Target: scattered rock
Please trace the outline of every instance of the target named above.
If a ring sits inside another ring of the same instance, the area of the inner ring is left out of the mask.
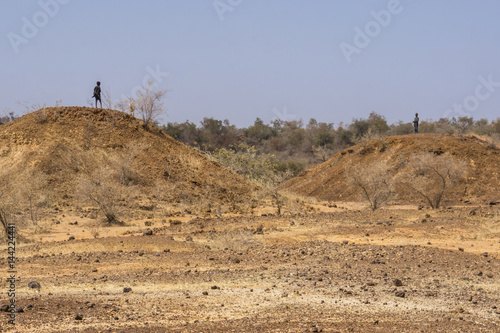
[[[193,242],[193,240],[192,236],[188,235],[187,237],[186,235],[186,241],[189,242]]]
[[[75,237],[74,236],[70,236],[68,239],[68,241],[75,240]]]
[[[403,286],[403,284],[401,280],[399,279],[394,279],[393,281],[395,286],[399,287],[402,286]]]
[[[36,281],[32,281],[28,283],[28,288],[31,289],[37,289],[39,291],[41,287],[40,283]]]
[[[462,252],[464,252],[464,249],[460,247],[457,249]]]
[[[171,221],[170,222],[170,226],[173,226],[182,224],[183,223],[179,220],[173,220]]]
[[[143,236],[149,236],[153,235],[153,231],[149,228],[145,228],[143,231]]]
[[[132,292],[132,288],[128,287],[124,287],[126,288],[123,288],[123,292],[125,293],[129,293]]]
[[[10,307],[8,306],[10,305],[3,305],[1,306],[0,307],[0,312],[9,312]]]
[[[74,319],[79,321],[82,320],[83,320],[83,316],[80,314],[76,314],[74,318]]]
[[[254,232],[254,234],[258,234],[262,235],[263,233],[263,225],[260,225]]]
[[[404,298],[405,296],[405,292],[403,291],[396,291],[395,294],[396,297]]]

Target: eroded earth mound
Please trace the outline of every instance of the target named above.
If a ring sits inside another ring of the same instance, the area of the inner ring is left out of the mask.
[[[35,179],[44,179],[41,188],[49,189],[52,202],[67,206],[78,205],[78,196],[83,192],[82,185],[86,181],[106,183],[125,205],[134,205],[131,201],[147,206],[159,201],[190,205],[198,207],[224,205],[233,210],[238,202],[249,202],[256,187],[244,178],[212,161],[190,147],[178,142],[155,127],[125,113],[113,110],[78,107],[52,107],[41,109],[0,126],[0,180],[5,186],[21,187]]]
[[[380,161],[385,161],[390,168],[390,172],[395,176],[412,154],[429,152],[438,155],[446,154],[466,162],[468,167],[467,175],[447,197],[448,201],[455,203],[470,201],[481,203],[500,200],[500,148],[489,140],[473,135],[451,134],[420,134],[415,135],[394,136],[374,139],[362,144],[355,145],[336,154],[326,162],[309,169],[286,183],[283,188],[302,195],[315,197],[322,200],[343,201],[354,201],[359,199],[360,195],[359,191],[349,184],[349,171],[353,166],[362,165],[368,166]],[[412,197],[411,189],[403,189],[399,196],[400,202],[410,202]]]

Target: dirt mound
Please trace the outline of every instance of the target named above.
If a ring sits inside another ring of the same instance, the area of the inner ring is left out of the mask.
[[[385,161],[391,169],[392,174],[396,174],[403,162],[408,160],[411,154],[418,152],[431,152],[437,155],[450,154],[458,159],[466,161],[468,165],[468,172],[467,179],[459,183],[457,187],[447,196],[448,200],[456,203],[462,201],[485,202],[496,201],[500,199],[500,148],[489,140],[473,135],[445,134],[420,134],[416,135],[394,136],[371,140],[363,144],[355,145],[336,154],[328,161],[307,170],[284,184],[285,189],[302,195],[315,197],[322,200],[345,201],[354,201],[361,198],[356,188],[349,185],[347,171],[351,167],[357,165],[370,165],[379,161]],[[410,202],[412,195],[408,190],[404,190],[399,196],[400,202]]]
[[[95,178],[100,170],[105,170],[114,184],[118,184],[125,197],[143,206],[159,201],[198,206],[213,207],[220,205],[230,206],[234,211],[236,203],[249,202],[257,187],[239,175],[211,161],[195,150],[173,139],[155,127],[146,125],[143,121],[119,111],[81,107],[54,107],[41,109],[0,126],[0,182],[17,187],[31,181],[25,178],[36,174],[44,179],[52,201],[68,206],[75,205],[81,177]],[[123,203],[132,207],[134,203]]]

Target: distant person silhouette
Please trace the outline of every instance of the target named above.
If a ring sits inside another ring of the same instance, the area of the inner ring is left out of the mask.
[[[419,121],[418,113],[416,113],[415,116],[413,123],[414,127],[414,130],[415,134],[418,133],[418,129]]]
[[[96,99],[96,109],[97,107],[97,103],[98,101],[100,102],[100,106],[102,109],[101,92],[100,83],[98,80],[94,89],[94,92],[92,97]]]

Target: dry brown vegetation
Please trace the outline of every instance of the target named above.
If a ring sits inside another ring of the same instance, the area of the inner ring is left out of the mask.
[[[0,331],[27,332],[406,332],[494,332],[500,325],[500,231],[498,149],[477,136],[427,135],[380,138],[346,150],[277,189],[274,185],[261,187],[130,115],[110,110],[82,108],[47,108],[0,126],[0,222],[13,221],[18,228],[16,300],[18,312],[15,329],[7,324],[7,313],[0,311]],[[404,192],[409,186],[400,180],[419,179],[431,187],[421,189],[431,202],[419,197],[417,187]],[[369,205],[357,201],[363,188]],[[37,281],[42,288],[27,288],[30,281]],[[463,167],[456,159],[467,165],[468,174],[461,178]],[[2,277],[0,290],[8,290],[8,282]],[[3,291],[0,306],[8,304]],[[6,267],[6,256],[1,256],[1,267]]]
[[[466,177],[462,177],[459,182],[447,182],[445,186],[454,185],[446,195],[446,202],[440,204],[458,204],[466,202],[473,202],[477,204],[487,204],[498,199],[500,195],[500,148],[487,139],[473,135],[451,134],[420,134],[416,135],[384,137],[353,146],[336,154],[326,162],[311,168],[285,183],[283,188],[304,196],[312,196],[320,200],[347,201],[357,200],[360,192],[349,184],[350,178],[346,171],[358,165],[365,167],[373,166],[379,161],[384,161],[388,166],[391,175],[395,176],[400,172],[407,172],[410,160],[413,167],[422,170],[422,167],[417,167],[419,158],[415,154],[429,153],[433,156],[432,160],[437,161],[450,158],[453,162],[440,164],[451,166],[450,172],[456,172],[455,167],[460,165],[460,170],[467,169]],[[406,203],[431,205],[426,199],[415,194],[418,190],[398,181],[396,188],[399,203]],[[439,187],[428,171],[425,177],[417,178],[425,182],[431,182]],[[414,175],[407,175],[406,184],[410,182],[415,185]]]
[[[404,171],[398,174],[399,181],[414,191],[420,196],[433,208],[439,208],[444,198],[445,194],[451,190],[453,186],[461,180],[467,171],[467,163],[463,160],[458,159],[448,155],[436,155],[433,153],[416,153],[411,155],[408,163],[404,167]]]
[[[375,210],[386,204],[395,197],[394,182],[394,177],[390,174],[389,169],[386,163],[380,161],[373,164],[374,165],[349,166],[346,172],[350,178],[350,181],[353,186],[361,189],[362,195],[368,202],[372,210]]]

